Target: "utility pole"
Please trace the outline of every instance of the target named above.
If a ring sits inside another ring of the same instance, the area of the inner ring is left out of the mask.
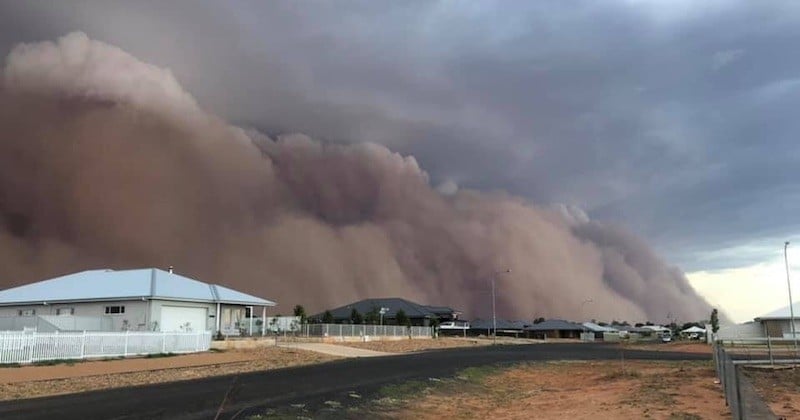
[[[496,277],[500,274],[507,273],[511,272],[510,268],[503,271],[493,273],[492,278],[492,302],[493,334],[493,345],[496,345],[497,341],[496,328],[496,300],[495,287]]]
[[[789,298],[790,320],[791,330],[794,346],[795,353],[795,357],[797,357],[798,351],[798,343],[795,328],[795,323],[793,307],[793,302],[791,288],[789,269],[788,262],[788,247],[790,243],[789,241],[786,241],[784,245],[785,268],[786,268],[787,283]]]
[[[492,275],[492,306],[493,328],[493,345],[496,345],[497,340],[496,331],[496,316],[495,303],[496,299],[495,294],[495,281],[496,275]]]

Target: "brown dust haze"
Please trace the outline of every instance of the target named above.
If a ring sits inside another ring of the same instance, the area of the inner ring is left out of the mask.
[[[495,271],[512,269],[497,278],[499,316],[515,318],[551,317],[641,320],[665,320],[668,314],[685,321],[706,318],[711,308],[689,285],[683,273],[660,259],[643,241],[619,227],[590,220],[579,210],[568,207],[541,207],[505,193],[450,188],[437,192],[412,156],[401,156],[378,144],[329,144],[296,134],[270,138],[255,131],[236,127],[202,110],[169,71],[142,62],[119,49],[74,32],[56,41],[19,45],[7,56],[0,89],[0,286],[9,287],[85,269],[176,266],[178,272],[208,282],[223,284],[279,302],[283,314],[300,302],[310,311],[319,311],[363,298],[398,296],[430,304],[450,305],[471,316],[486,316],[490,311],[489,280]]]

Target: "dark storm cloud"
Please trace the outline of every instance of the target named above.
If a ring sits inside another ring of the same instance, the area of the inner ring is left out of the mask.
[[[707,268],[708,261],[697,256],[713,249],[800,230],[794,220],[800,201],[793,171],[799,161],[793,137],[799,127],[793,112],[800,103],[800,57],[793,53],[800,38],[800,15],[794,2],[749,3],[745,2],[553,2],[481,3],[433,2],[226,2],[92,2],[21,3],[0,2],[0,47],[5,52],[18,42],[55,38],[75,29],[120,47],[145,61],[170,68],[202,106],[236,123],[272,133],[302,132],[316,138],[341,142],[374,141],[416,157],[435,185],[448,180],[469,187],[507,190],[544,203],[570,203],[581,207],[597,219],[623,221],[686,269]],[[747,261],[730,258],[711,265],[734,266]]]

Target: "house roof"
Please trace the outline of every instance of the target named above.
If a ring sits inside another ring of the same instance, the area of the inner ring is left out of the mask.
[[[421,306],[422,306],[429,311],[435,314],[440,315],[450,315],[454,313],[459,313],[453,309],[449,307],[440,306],[420,305]]]
[[[223,286],[201,282],[181,275],[154,268],[123,270],[116,271],[108,269],[92,270],[71,274],[0,291],[0,306],[63,302],[154,298],[203,302],[244,304],[260,306],[275,306],[274,302],[243,293]]]
[[[702,328],[696,326],[692,326],[692,327],[685,329],[680,332],[684,333],[706,333],[706,330]]]
[[[659,331],[657,331],[650,328],[630,326],[619,326],[620,331],[624,331],[629,333],[633,333],[648,334],[650,335]]]
[[[515,320],[497,319],[496,324],[498,330],[523,330],[528,323],[524,321]],[[491,329],[493,328],[493,323],[491,319],[477,319],[470,321],[470,329],[482,330]]]
[[[389,308],[384,314],[384,317],[391,318],[396,317],[397,312],[402,309],[406,316],[410,318],[437,318],[439,315],[456,313],[456,311],[449,307],[431,306],[422,305],[405,299],[393,297],[391,298],[372,298],[366,299],[352,303],[330,310],[334,319],[349,319],[353,308],[355,308],[362,316],[376,308]],[[323,313],[312,315],[312,318],[321,318]]]
[[[592,332],[617,332],[618,330],[614,328],[607,326],[602,326],[598,324],[590,322],[586,322],[582,324],[585,328]]]
[[[791,315],[790,309],[788,305],[781,308],[768,313],[754,319],[757,321],[775,319],[790,319]],[[795,318],[800,318],[800,302],[793,302],[792,306]]]
[[[647,329],[658,332],[669,331],[671,331],[671,329],[667,327],[659,325],[645,325],[640,328],[642,328]]]
[[[587,330],[583,325],[564,320],[556,319],[550,319],[540,323],[527,326],[524,329],[527,331],[546,331],[559,330],[582,331]]]

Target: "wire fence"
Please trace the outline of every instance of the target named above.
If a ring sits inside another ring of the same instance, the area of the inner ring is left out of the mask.
[[[174,332],[94,332],[66,333],[50,333],[5,331],[0,333],[0,364],[21,363],[30,363],[49,360],[98,358],[105,357],[120,357],[167,353],[185,353],[205,351],[210,348],[211,332],[180,333]]]
[[[745,374],[742,373],[742,366],[746,364],[767,364],[774,363],[773,359],[765,360],[736,360],[733,354],[724,347],[721,342],[715,342],[713,354],[716,372],[722,386],[726,402],[734,420],[759,419],[777,419],[765,402],[758,394],[755,388]]]

